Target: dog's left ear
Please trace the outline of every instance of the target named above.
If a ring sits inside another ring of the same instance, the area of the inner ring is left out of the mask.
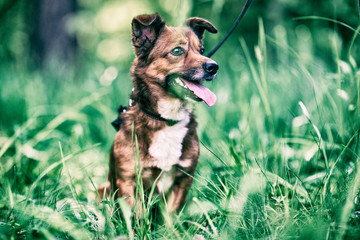
[[[198,37],[201,40],[203,37],[204,31],[207,30],[211,33],[217,33],[218,31],[214,25],[208,21],[204,19],[197,17],[193,17],[186,20],[188,25],[194,32]]]
[[[155,42],[165,25],[165,21],[159,16],[160,15],[156,13],[151,15],[140,15],[134,18],[132,22],[132,41],[135,48],[135,52],[138,56],[143,54],[146,55],[151,49]]]

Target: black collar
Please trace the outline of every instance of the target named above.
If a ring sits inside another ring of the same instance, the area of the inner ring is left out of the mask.
[[[146,108],[140,104],[138,104],[141,111],[146,115],[151,118],[155,120],[162,121],[167,123],[167,125],[172,126],[180,122],[180,120],[164,119],[166,118],[161,117],[161,115],[153,112]],[[127,107],[121,106],[118,109],[118,114],[117,119],[115,119],[112,123],[111,121],[112,126],[117,130],[115,131],[119,131],[122,123],[122,113],[127,111],[128,109]],[[130,98],[129,101],[129,107],[131,107],[135,105],[136,104],[134,100]]]
[[[180,120],[176,120],[168,119],[163,118],[160,114],[156,113],[153,112],[143,106],[144,105],[138,104],[141,111],[143,111],[143,113],[151,118],[156,120],[165,122],[170,126],[172,126],[180,122]]]

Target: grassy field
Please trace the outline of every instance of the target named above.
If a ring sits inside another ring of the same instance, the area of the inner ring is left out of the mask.
[[[258,40],[251,44],[241,37],[221,49],[214,58],[220,65],[219,76],[208,86],[217,94],[218,102],[211,109],[200,103],[196,110],[201,148],[200,161],[186,207],[179,214],[170,217],[163,211],[164,224],[159,225],[150,215],[151,208],[160,200],[155,194],[151,202],[143,203],[146,210],[140,218],[121,200],[108,199],[99,204],[95,199],[97,186],[106,181],[109,151],[115,132],[110,123],[116,116],[117,105],[126,103],[132,86],[127,67],[118,68],[93,65],[78,72],[58,68],[54,71],[42,72],[26,70],[21,63],[0,63],[1,84],[0,91],[1,126],[0,136],[0,239],[237,239],[360,239],[360,162],[359,158],[360,116],[360,78],[358,38],[359,28],[355,29],[331,19],[314,17],[303,19],[292,19],[300,23],[293,30],[279,23],[271,32],[265,31],[262,19],[258,20]],[[334,28],[320,33],[311,31],[302,21],[324,22],[334,24]],[[345,48],[337,29],[349,31],[352,36],[349,46]],[[323,58],[314,42],[319,35],[327,48]]]

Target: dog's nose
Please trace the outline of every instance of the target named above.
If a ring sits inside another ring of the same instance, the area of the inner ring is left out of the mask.
[[[206,73],[208,73],[212,75],[216,74],[217,71],[219,67],[216,63],[212,62],[205,62],[203,65],[203,69],[204,69]]]

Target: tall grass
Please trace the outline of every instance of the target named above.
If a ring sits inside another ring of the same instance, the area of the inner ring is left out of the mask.
[[[94,76],[84,76],[83,85],[66,78],[63,83],[50,84],[42,75],[29,72],[20,75],[2,67],[7,94],[2,87],[1,106],[8,112],[15,111],[19,124],[2,120],[6,128],[0,129],[0,175],[0,239],[111,239],[116,238],[145,239],[354,239],[360,235],[359,171],[360,97],[360,73],[355,54],[342,48],[341,40],[334,29],[322,37],[332,45],[333,57],[329,63],[315,56],[312,41],[312,33],[302,24],[297,28],[298,40],[289,42],[287,35],[295,33],[278,24],[270,34],[266,32],[260,18],[258,45],[253,49],[241,38],[235,48],[223,48],[216,58],[221,67],[218,77],[210,86],[217,94],[219,101],[211,110],[200,104],[196,110],[201,147],[200,161],[186,207],[178,214],[169,216],[164,205],[159,208],[165,224],[157,224],[151,213],[152,208],[161,202],[161,196],[151,194],[147,203],[144,199],[140,172],[138,176],[136,197],[142,207],[134,212],[123,199],[115,199],[111,196],[100,203],[96,200],[96,186],[106,181],[108,155],[114,132],[109,123],[115,116],[116,104],[126,102],[131,82],[126,72],[120,74],[111,86],[102,86]],[[129,80],[126,88],[117,83],[124,78]],[[359,31],[354,29],[353,45]],[[138,144],[134,135],[133,144]],[[139,159],[135,151],[134,158]]]

